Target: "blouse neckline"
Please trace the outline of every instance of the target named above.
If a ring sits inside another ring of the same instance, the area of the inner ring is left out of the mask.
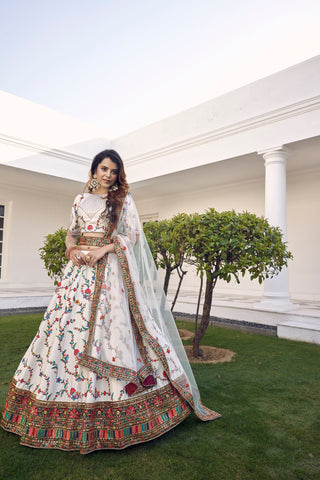
[[[100,194],[95,194],[88,192],[84,192],[84,194],[85,194],[98,197],[106,197],[107,195],[106,193]]]

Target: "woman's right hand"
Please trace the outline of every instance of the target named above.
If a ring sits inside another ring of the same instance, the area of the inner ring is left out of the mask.
[[[85,265],[86,263],[85,255],[84,255],[82,251],[77,249],[72,249],[74,250],[71,250],[69,257],[73,264],[77,266]]]

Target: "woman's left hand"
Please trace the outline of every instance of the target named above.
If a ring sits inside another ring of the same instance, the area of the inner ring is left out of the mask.
[[[91,267],[93,267],[102,257],[108,253],[109,253],[110,248],[109,248],[106,246],[105,246],[89,251],[91,252],[86,253],[85,257],[87,265]]]

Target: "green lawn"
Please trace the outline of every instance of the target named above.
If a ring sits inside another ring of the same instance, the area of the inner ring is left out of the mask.
[[[189,480],[262,480],[266,479],[285,480],[320,480],[320,346],[214,327],[210,327],[202,343],[232,350],[236,352],[233,362],[214,365],[192,365],[201,392],[203,403],[222,414],[222,418],[213,422],[204,423],[198,420],[195,415],[189,416],[182,424],[158,439],[120,451],[101,451],[83,456],[76,452],[65,452],[57,450],[38,450],[21,446],[18,437],[0,429],[0,480],[74,480],[169,480],[174,479]],[[4,404],[7,389],[13,373],[36,331],[41,314],[0,318],[0,326],[2,339],[0,354],[1,369],[0,404]],[[187,322],[179,322],[179,327],[192,329],[193,325]]]

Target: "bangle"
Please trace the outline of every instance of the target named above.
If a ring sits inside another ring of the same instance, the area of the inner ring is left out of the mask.
[[[78,247],[77,246],[73,246],[68,248],[67,248],[65,253],[66,257],[70,259],[70,254],[72,250],[77,249],[78,251]]]

